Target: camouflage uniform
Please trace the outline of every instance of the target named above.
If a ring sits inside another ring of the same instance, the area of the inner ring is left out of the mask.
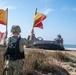
[[[11,65],[14,69],[14,75],[23,75],[23,69],[24,59],[19,59],[14,61],[10,60],[10,64],[8,65]],[[22,38],[21,39],[19,43],[20,50],[22,53],[23,49],[24,51],[23,46],[27,44],[27,40]],[[11,41],[12,39],[12,43],[13,42],[17,41],[18,37],[12,36]]]
[[[56,36],[58,37],[54,39],[54,40],[57,45],[63,46],[63,39],[60,34]]]
[[[23,75],[23,69],[24,59],[18,59],[16,60],[12,61],[14,60],[10,60],[9,66],[10,64],[14,69],[14,75]],[[18,37],[21,37],[19,36],[21,31],[21,30],[19,26],[17,25],[13,25],[11,29],[12,35],[14,36],[11,36],[11,42],[13,42],[13,43],[17,41]],[[24,45],[27,45],[28,43],[26,39],[25,38],[21,38],[19,42],[19,46],[20,52],[23,52],[24,51],[24,47],[23,49]],[[10,41],[10,37],[7,42],[7,45]],[[18,35],[15,35],[16,34]]]
[[[19,59],[21,60],[12,61],[11,59],[9,65],[13,67],[14,69],[14,73],[13,71],[14,75],[24,75],[23,72],[24,70],[23,69],[24,59]]]

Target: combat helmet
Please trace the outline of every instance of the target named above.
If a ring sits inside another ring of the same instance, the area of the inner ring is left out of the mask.
[[[61,35],[60,34],[56,35],[60,38],[61,38]]]
[[[13,25],[11,29],[11,32],[14,33],[21,33],[21,29],[20,26],[16,25]]]

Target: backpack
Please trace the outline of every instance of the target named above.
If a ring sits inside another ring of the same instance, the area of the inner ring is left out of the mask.
[[[10,56],[10,60],[11,60],[24,59],[24,51],[22,52],[20,51],[19,46],[19,42],[21,38],[21,37],[18,38],[16,42],[13,43],[11,40],[11,36],[9,39],[11,41],[9,41],[7,49],[5,53],[5,56],[8,55]]]

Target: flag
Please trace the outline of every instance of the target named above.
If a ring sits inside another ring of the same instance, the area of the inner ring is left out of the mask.
[[[0,24],[5,25],[6,25],[6,10],[1,9],[0,12]]]
[[[46,15],[38,13],[34,16],[34,27],[38,27],[42,29],[43,29],[43,25],[42,22],[46,17]]]
[[[2,38],[4,34],[4,32],[0,32],[0,43],[2,39]]]

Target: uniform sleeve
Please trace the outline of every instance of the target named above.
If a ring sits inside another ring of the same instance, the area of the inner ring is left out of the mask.
[[[23,47],[28,45],[28,40],[27,42],[26,38],[21,38],[19,48],[20,46],[20,49],[21,53],[24,49],[25,48]]]
[[[26,38],[22,38],[20,42],[21,42],[22,45],[28,45],[28,40],[27,42]]]

